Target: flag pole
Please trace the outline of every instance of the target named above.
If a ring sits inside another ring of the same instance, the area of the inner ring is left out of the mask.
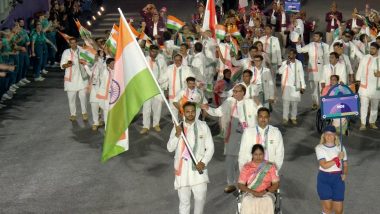
[[[176,116],[174,116],[174,114],[161,88],[153,74],[152,70],[151,70],[150,66],[147,66],[148,69],[153,78],[154,81],[156,85],[159,90],[160,94],[164,101],[174,121],[175,125],[175,126],[179,126],[179,123]],[[182,129],[181,135],[182,139],[183,139],[188,150],[192,161],[195,166],[196,166],[198,162],[193,152],[185,135],[184,134],[183,130]],[[135,35],[132,32],[129,25],[126,20],[122,11],[119,7],[118,10],[123,21],[127,28],[129,33],[132,35]],[[139,52],[144,61],[146,65],[149,65],[143,53],[140,48]],[[133,37],[133,41],[138,47],[139,45],[135,37],[136,36],[132,36]],[[203,172],[202,170],[198,170],[199,174],[203,174]]]

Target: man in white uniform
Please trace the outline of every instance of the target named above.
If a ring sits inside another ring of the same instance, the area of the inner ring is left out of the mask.
[[[259,144],[263,145],[265,152],[265,160],[269,161],[276,164],[276,168],[280,171],[283,163],[284,155],[284,148],[282,135],[279,129],[269,124],[270,116],[270,112],[268,108],[263,107],[259,108],[257,113],[258,121],[258,125],[254,127],[247,128],[242,137],[238,158],[239,166],[240,171],[244,165],[252,159],[251,151],[254,144]]]
[[[153,126],[156,132],[160,132],[161,130],[159,124],[160,119],[161,115],[162,103],[162,98],[160,94],[159,94],[146,101],[143,106],[143,128],[140,132],[140,134],[146,134],[150,128],[151,122],[151,114],[153,110]],[[165,62],[164,57],[158,57],[159,48],[155,45],[151,45],[149,51],[149,56],[146,57],[148,63],[156,79],[160,85],[163,90],[166,84],[164,80],[165,76],[164,72],[165,72],[167,67]]]
[[[315,32],[313,36],[313,40],[314,41],[303,47],[301,47],[301,42],[300,40],[296,47],[298,53],[308,53],[309,57],[308,68],[308,78],[309,82],[312,92],[312,109],[315,110],[317,109],[319,104],[320,82],[321,77],[323,68],[324,65],[328,64],[329,50],[329,46],[325,43],[322,42],[323,33],[319,32]]]
[[[88,120],[87,107],[87,103],[86,88],[88,84],[88,76],[83,66],[86,62],[80,58],[80,49],[77,45],[77,41],[74,37],[69,40],[70,48],[63,52],[60,64],[60,68],[65,69],[64,82],[64,90],[67,92],[70,111],[70,120],[75,122],[76,118],[76,103],[77,93],[79,96],[81,107],[83,120],[86,121]]]
[[[167,148],[169,152],[175,151],[174,165],[175,171],[175,175],[174,188],[178,191],[179,201],[179,214],[190,214],[191,192],[194,196],[194,214],[202,214],[206,200],[207,184],[209,182],[208,173],[206,167],[212,158],[214,151],[214,145],[211,133],[208,125],[204,122],[196,119],[196,107],[194,103],[189,102],[184,104],[184,109],[185,121],[171,131],[170,138],[167,144]],[[183,130],[193,153],[198,161],[196,165],[193,164],[186,146],[180,134]],[[203,172],[203,174],[199,174],[198,170]]]
[[[264,46],[264,52],[268,54],[270,63],[269,61],[271,72],[272,70],[272,75],[274,78],[274,74],[277,72],[277,68],[281,65],[282,61],[281,49],[280,46],[279,39],[276,37],[272,36],[272,28],[270,25],[266,25],[264,31],[266,36],[262,36],[260,39]]]
[[[169,102],[174,115],[178,117],[178,111],[173,104],[173,102],[177,95],[179,91],[180,91],[186,87],[186,78],[191,76],[195,77],[194,76],[190,68],[190,67],[182,65],[182,57],[179,53],[174,56],[174,62],[173,64],[168,66],[165,75],[164,82],[168,82],[169,98]]]
[[[333,53],[330,53],[330,64],[324,66],[321,80],[322,91],[323,89],[323,88],[330,85],[330,81],[331,75],[338,75],[341,83],[346,84],[347,84],[346,79],[346,72],[344,68],[344,65],[340,63],[338,63],[339,59],[339,54],[335,52],[331,52]]]
[[[249,127],[255,127],[257,123],[256,120],[258,106],[256,104],[252,99],[244,99],[246,92],[245,86],[241,84],[237,84],[233,89],[233,97],[230,97],[225,100],[222,105],[217,108],[211,108],[206,105],[202,105],[202,109],[206,110],[209,115],[219,117],[224,117],[227,121],[224,121],[227,125],[224,142],[225,148],[224,153],[226,156],[225,163],[227,178],[227,185],[224,190],[224,192],[229,193],[236,191],[236,186],[238,175],[238,156],[240,145],[241,137],[245,129]]]
[[[306,87],[304,76],[304,72],[303,67],[301,62],[295,58],[297,53],[295,49],[291,49],[288,54],[288,60],[283,62],[282,66],[280,67],[279,72],[282,76],[281,86],[282,86],[283,111],[283,124],[288,124],[289,112],[290,107],[292,108],[291,113],[291,117],[290,118],[293,125],[297,125],[297,118],[296,120],[297,112],[297,106],[301,99],[301,94],[303,94]]]
[[[360,62],[358,70],[356,76],[356,80],[360,82],[359,95],[360,95],[361,107],[360,111],[361,123],[360,130],[366,130],[366,122],[368,111],[369,104],[371,103],[370,108],[369,124],[371,129],[378,129],[375,123],[377,118],[378,112],[378,106],[380,98],[380,61],[379,50],[380,46],[376,43],[371,43],[370,48],[370,54],[364,56]]]

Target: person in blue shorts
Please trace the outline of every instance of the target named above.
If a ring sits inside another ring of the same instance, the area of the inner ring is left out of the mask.
[[[329,213],[342,214],[343,212],[343,205],[345,189],[345,181],[347,174],[348,169],[347,160],[347,156],[345,148],[341,144],[339,138],[336,134],[336,127],[329,125],[324,128],[319,145],[317,145],[315,149],[318,161],[319,161],[319,172],[317,178],[317,190],[319,197],[321,201],[322,209],[322,214],[331,214]]]

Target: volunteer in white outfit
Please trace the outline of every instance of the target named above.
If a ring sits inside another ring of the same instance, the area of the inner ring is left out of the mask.
[[[169,152],[175,151],[174,163],[175,175],[174,188],[178,191],[179,201],[179,214],[190,214],[191,192],[194,196],[194,214],[202,214],[206,200],[207,183],[209,183],[208,170],[206,167],[212,158],[214,151],[214,142],[209,128],[206,122],[197,120],[196,116],[196,108],[195,103],[188,102],[183,105],[184,109],[185,121],[171,131],[170,138],[167,144],[167,148]],[[188,151],[181,136],[182,129],[198,162],[196,166],[193,164]],[[203,174],[199,174],[198,170],[202,170]]]
[[[86,62],[80,58],[80,49],[77,45],[77,41],[74,37],[69,40],[70,48],[63,52],[60,64],[60,68],[65,69],[64,82],[64,90],[67,92],[70,111],[70,120],[75,122],[76,118],[76,103],[77,95],[78,93],[81,106],[83,120],[86,121],[88,120],[87,107],[87,101],[86,88],[88,85],[88,81],[89,77],[83,66]]]
[[[345,189],[345,182],[348,170],[347,158],[347,154],[345,149],[339,140],[338,136],[336,134],[336,127],[329,125],[324,128],[324,130],[320,142],[315,148],[316,154],[319,164],[319,172],[317,178],[317,191],[321,202],[323,214],[329,214],[333,213],[338,214],[343,214],[343,205]]]
[[[199,81],[202,86],[207,84],[206,78],[210,75],[206,73],[206,66],[207,60],[205,54],[201,51],[203,50],[203,46],[202,43],[198,42],[194,44],[194,56],[192,57],[191,64],[189,65],[192,69],[193,74],[194,74],[196,79]]]
[[[341,83],[346,84],[347,84],[346,79],[347,79],[347,75],[343,64],[339,63],[338,64],[339,58],[339,54],[335,52],[331,52],[333,53],[330,53],[330,64],[326,65],[324,65],[323,70],[321,81],[321,84],[322,90],[327,86],[331,85],[330,80],[331,75],[338,75]]]
[[[238,165],[238,157],[240,146],[241,137],[245,129],[249,127],[255,127],[257,123],[256,120],[258,106],[256,104],[252,99],[244,99],[246,92],[245,86],[241,84],[236,84],[233,89],[233,97],[230,97],[225,100],[222,105],[217,108],[211,108],[206,105],[201,106],[203,110],[206,110],[209,115],[219,117],[224,117],[226,121],[224,121],[227,125],[224,141],[225,148],[224,153],[226,156],[225,163],[227,164],[225,165],[227,177],[227,185],[224,190],[224,192],[229,193],[234,192],[236,188],[237,179],[239,174]]]
[[[279,41],[277,37],[272,36],[272,28],[270,25],[266,25],[264,31],[266,36],[262,36],[260,39],[264,46],[264,52],[268,54],[269,58],[269,64],[271,65],[270,68],[272,72],[272,77],[276,73],[278,68],[281,64],[282,62],[282,58],[280,45]]]
[[[301,100],[301,96],[306,88],[304,77],[304,72],[303,67],[301,62],[295,58],[297,53],[295,49],[291,49],[288,54],[288,60],[283,62],[282,66],[280,67],[279,72],[282,76],[281,86],[282,86],[283,111],[283,124],[287,124],[289,116],[289,110],[291,106],[290,118],[293,125],[297,125],[297,118],[296,120],[297,112],[297,105]]]
[[[161,95],[159,94],[144,102],[143,109],[143,128],[140,132],[140,134],[146,134],[150,128],[151,122],[151,115],[153,111],[153,121],[152,125],[156,132],[160,132],[161,130],[159,124],[161,116],[162,104],[163,101]],[[167,82],[165,82],[165,76],[164,72],[165,72],[167,67],[165,62],[164,57],[159,57],[159,47],[155,45],[151,45],[149,49],[149,56],[145,57],[153,73],[161,88],[164,89],[166,88]]]
[[[174,115],[178,117],[178,111],[173,104],[173,102],[177,95],[179,91],[180,91],[186,87],[186,78],[191,76],[195,77],[190,68],[190,67],[182,65],[182,57],[179,53],[174,56],[174,63],[168,66],[166,71],[165,73],[164,82],[167,82],[168,86],[169,102],[171,106]]]
[[[309,57],[308,68],[308,79],[312,93],[312,109],[315,110],[318,108],[319,103],[320,83],[323,67],[324,65],[328,64],[329,55],[329,46],[325,43],[322,42],[323,33],[319,32],[315,32],[313,36],[313,40],[314,41],[303,47],[302,48],[300,40],[296,47],[298,53],[308,53]]]
[[[265,107],[260,107],[257,112],[257,126],[247,128],[243,134],[240,147],[238,159],[240,171],[244,165],[252,159],[251,151],[254,144],[260,144],[264,147],[265,151],[265,160],[270,162],[275,163],[277,169],[279,172],[283,164],[284,154],[284,148],[282,135],[279,129],[269,124],[270,118],[270,113],[269,109]]]
[[[180,45],[179,54],[181,54],[183,59],[182,61],[182,65],[188,66],[191,67],[192,61],[193,56],[189,54],[189,48],[188,44],[184,43],[183,43]]]
[[[369,103],[370,105],[370,111],[369,122],[370,128],[374,129],[378,129],[375,123],[377,118],[378,112],[378,108],[380,97],[380,61],[379,50],[380,46],[376,43],[371,43],[370,48],[370,54],[364,56],[360,63],[356,76],[356,80],[360,82],[360,86],[359,91],[361,105],[360,110],[361,123],[360,130],[366,130],[366,122],[368,111]]]
[[[91,68],[87,65],[84,66],[87,72],[90,77],[89,85],[90,95],[90,99],[91,110],[93,122],[92,129],[93,131],[97,131],[99,126],[101,125],[99,121],[99,116],[100,104],[101,100],[97,97],[97,93],[99,89],[100,81],[100,76],[101,72],[105,69],[106,65],[105,61],[106,57],[105,53],[101,50],[98,50],[95,58],[95,62],[92,66]]]

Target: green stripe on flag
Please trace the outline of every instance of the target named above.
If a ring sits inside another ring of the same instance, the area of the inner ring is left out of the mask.
[[[88,62],[92,64],[94,63],[94,58],[93,58],[90,56],[85,52],[81,52],[80,55],[81,58]]]
[[[181,28],[179,26],[167,23],[166,26],[168,29],[172,29],[177,31]]]
[[[129,126],[131,122],[135,116],[140,110],[144,102],[154,96],[160,93],[154,81],[152,76],[147,67],[134,76],[130,81],[126,87],[124,91],[117,102],[108,113],[108,121],[105,135],[105,139],[103,147],[102,158],[103,163],[109,159],[125,151],[123,147],[116,145],[116,144],[124,132]]]

